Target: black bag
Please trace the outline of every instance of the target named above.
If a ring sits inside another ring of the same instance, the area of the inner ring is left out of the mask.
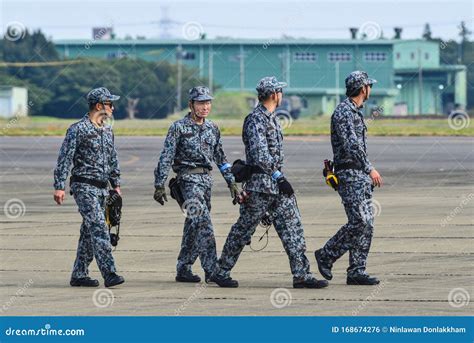
[[[122,211],[122,198],[118,192],[114,190],[109,190],[109,195],[106,201],[106,222],[109,228],[110,241],[112,246],[116,247],[120,238],[119,233],[120,224]],[[117,227],[116,233],[111,233],[112,227]]]
[[[177,178],[171,178],[169,182],[169,188],[171,197],[176,200],[179,206],[182,207],[184,202],[184,198],[180,187],[179,188],[179,183]]]
[[[239,183],[244,182],[250,180],[250,179],[252,175],[252,167],[246,164],[247,163],[243,160],[239,159],[235,161],[234,161],[232,166],[231,169],[232,174],[234,175],[235,181]]]

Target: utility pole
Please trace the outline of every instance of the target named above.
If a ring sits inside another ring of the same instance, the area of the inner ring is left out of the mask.
[[[419,93],[418,91],[419,99],[419,114],[422,114],[423,110],[423,78],[422,73],[421,54],[421,49],[422,48],[418,47],[418,81]]]
[[[240,71],[240,90],[243,91],[245,82],[245,54],[243,44],[240,44],[239,60],[240,64],[239,73]]]
[[[209,59],[208,57],[209,65],[209,88],[211,92],[212,95],[213,91],[213,58],[214,56],[213,47],[211,43],[209,46]]]
[[[336,106],[340,103],[339,84],[339,61],[336,61],[335,64],[335,78],[336,96]]]
[[[286,45],[284,49],[283,55],[282,59],[283,63],[282,67],[283,69],[282,73],[284,78],[284,80],[287,84],[289,88],[290,86],[290,68],[291,64],[290,57],[290,50],[288,45]]]
[[[182,46],[180,43],[177,48],[176,56],[177,64],[177,90],[176,88],[177,96],[177,102],[175,112],[179,112],[181,110],[182,94],[182,59],[183,51]]]

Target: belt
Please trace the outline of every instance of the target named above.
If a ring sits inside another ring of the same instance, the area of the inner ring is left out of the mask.
[[[90,179],[85,177],[77,176],[71,176],[70,179],[70,184],[76,183],[83,183],[88,184],[94,186],[98,188],[105,189],[108,187],[108,183],[104,181]]]
[[[335,168],[335,172],[343,170],[351,169],[356,170],[363,170],[363,168],[358,164],[351,162],[347,163],[343,163],[335,165],[334,170]]]
[[[210,172],[211,171],[207,168],[201,167],[195,167],[197,168],[192,168],[181,171],[180,174],[209,174]]]

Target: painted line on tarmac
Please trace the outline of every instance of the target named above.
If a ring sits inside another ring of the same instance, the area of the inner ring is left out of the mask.
[[[129,159],[125,161],[120,163],[122,165],[132,165],[136,163],[136,162],[140,160],[140,157],[137,155],[131,155]]]

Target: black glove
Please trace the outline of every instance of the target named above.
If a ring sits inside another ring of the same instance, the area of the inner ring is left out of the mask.
[[[155,201],[156,201],[162,205],[164,205],[164,201],[168,201],[167,199],[166,192],[164,187],[155,187],[154,197]]]
[[[285,177],[280,177],[277,181],[278,186],[279,188],[279,192],[282,194],[284,194],[290,197],[291,196],[294,194],[294,191],[291,185],[286,179]]]
[[[273,222],[272,219],[272,217],[267,211],[262,218],[260,222],[260,223],[263,227],[267,227],[271,226]]]

